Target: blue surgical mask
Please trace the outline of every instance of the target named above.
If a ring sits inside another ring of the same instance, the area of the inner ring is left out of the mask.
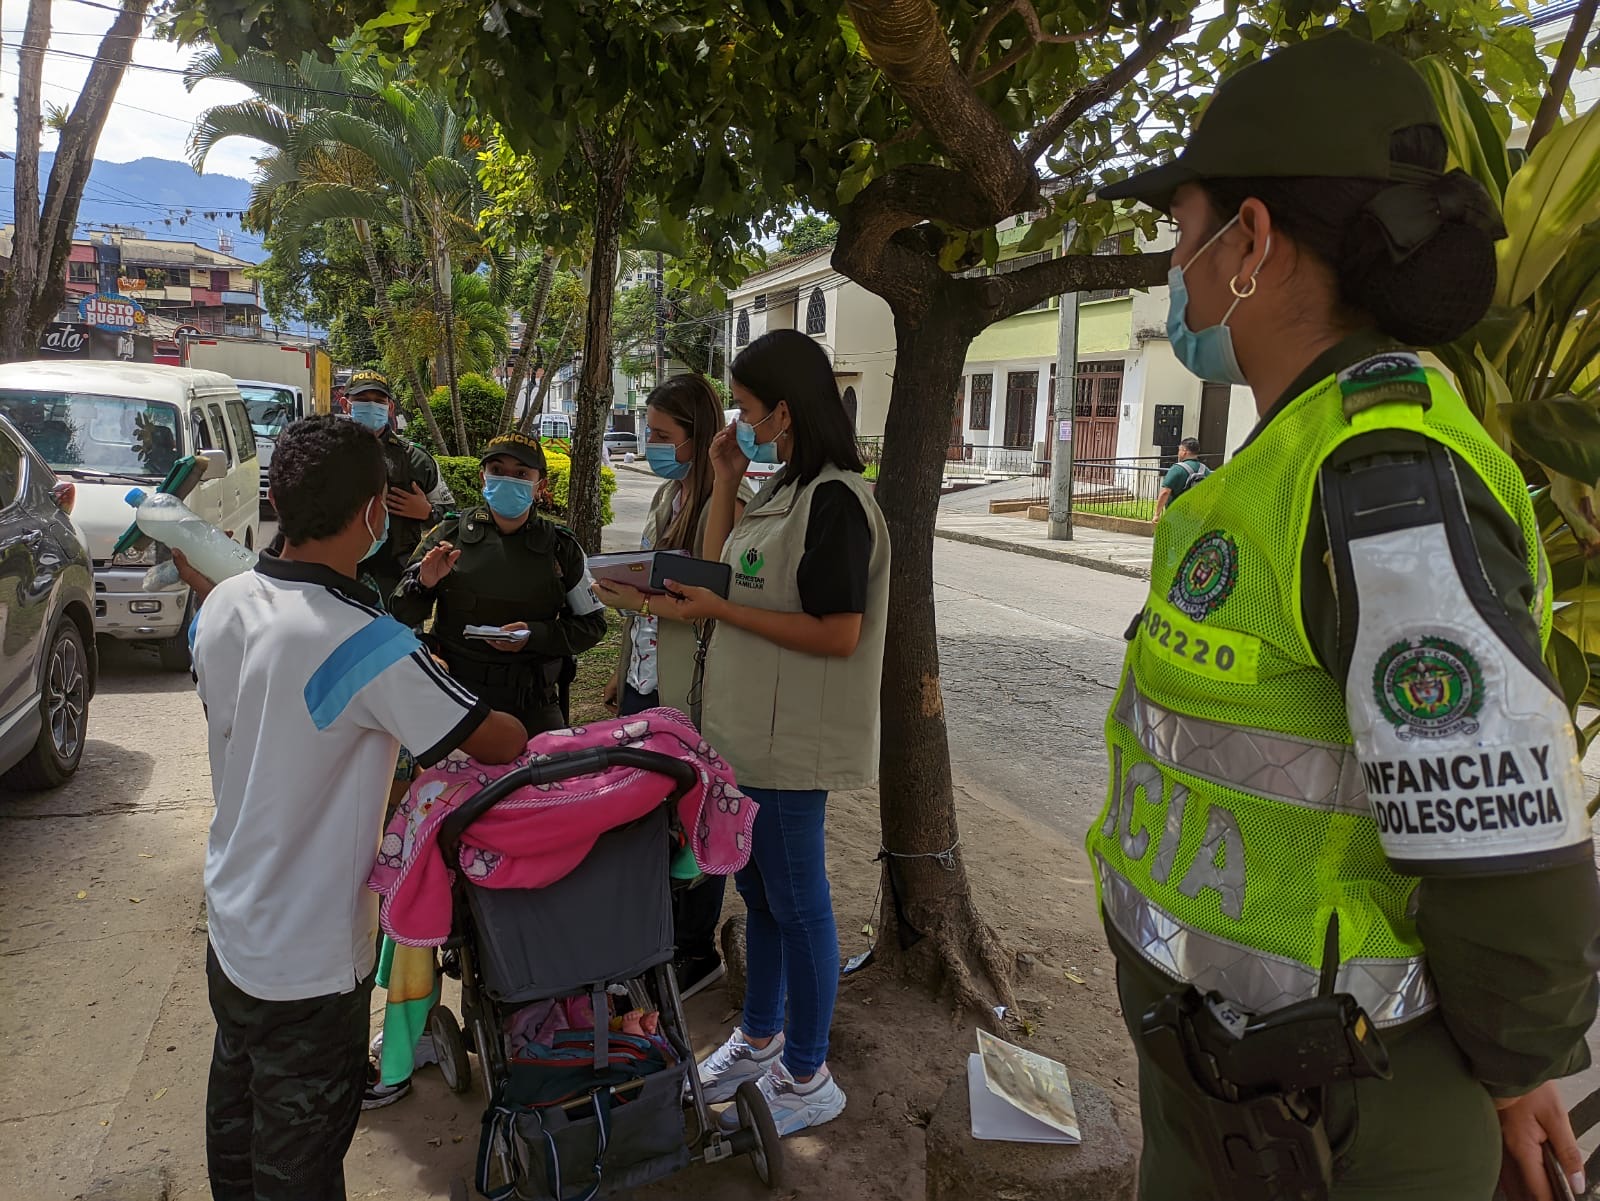
[[[1202,379],[1211,382],[1244,385],[1248,382],[1238,363],[1227,321],[1242,300],[1254,291],[1254,273],[1249,288],[1242,296],[1235,288],[1235,299],[1218,324],[1195,332],[1186,321],[1188,296],[1184,272],[1238,220],[1237,215],[1219,229],[1182,268],[1173,265],[1168,276],[1169,297],[1168,334],[1173,353],[1190,372]],[[1257,274],[1270,252],[1270,234],[1264,254],[1256,269]]]
[[[352,401],[349,406],[351,418],[364,427],[375,432],[380,432],[388,426],[390,418],[389,408],[386,402],[360,401]]]
[[[509,520],[522,516],[530,510],[534,501],[534,485],[532,481],[506,476],[490,475],[485,478],[482,491],[485,501],[494,514]]]
[[[693,465],[692,461],[682,463],[676,459],[677,452],[681,445],[663,444],[646,444],[645,455],[648,464],[654,474],[668,480],[681,480],[688,475]]]
[[[755,430],[775,416],[775,412],[769,414],[760,421],[753,424],[743,421],[736,422],[736,437],[740,450],[750,462],[761,464],[774,464],[779,462],[776,439],[766,443],[759,443],[756,439]]]
[[[371,558],[386,542],[389,530],[389,513],[387,507],[383,505],[382,509],[383,515],[381,531],[374,535],[370,523],[370,517],[364,512],[363,517],[363,523],[369,535],[373,539],[368,549],[362,557],[362,561]]]

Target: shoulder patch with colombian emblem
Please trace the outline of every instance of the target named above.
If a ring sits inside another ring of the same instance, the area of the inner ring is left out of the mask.
[[[1419,404],[1426,408],[1431,404],[1431,394],[1422,362],[1417,354],[1396,350],[1377,353],[1338,373],[1337,379],[1346,418],[1384,403],[1405,402]]]
[[[1457,733],[1470,734],[1478,731],[1477,717],[1484,703],[1484,679],[1479,665],[1472,653],[1457,643],[1444,638],[1425,637],[1394,642],[1380,655],[1374,669],[1374,695],[1381,713],[1394,726],[1400,739],[1447,737]]]
[[[1196,621],[1203,620],[1223,604],[1233,591],[1238,575],[1238,551],[1234,539],[1222,530],[1213,530],[1201,536],[1188,550],[1169,589],[1168,601],[1182,613]]]

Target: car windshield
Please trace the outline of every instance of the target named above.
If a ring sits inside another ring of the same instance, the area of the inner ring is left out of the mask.
[[[252,385],[241,385],[239,390],[247,408],[252,429],[256,435],[264,437],[277,437],[290,422],[293,416],[293,392],[287,389]]]
[[[183,451],[180,415],[174,404],[122,397],[71,392],[0,389],[0,410],[30,442],[52,468],[69,475],[87,476],[108,475],[141,479],[165,477]]]

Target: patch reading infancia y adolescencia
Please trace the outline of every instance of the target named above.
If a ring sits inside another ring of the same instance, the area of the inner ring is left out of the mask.
[[[1234,539],[1221,530],[1213,530],[1201,536],[1190,548],[1181,563],[1168,594],[1168,602],[1193,620],[1201,621],[1223,604],[1233,591],[1238,575],[1238,550]]]
[[[1375,819],[1383,834],[1477,834],[1565,825],[1567,818],[1557,791],[1550,744],[1507,747],[1435,754],[1426,754],[1428,741],[1478,733],[1485,699],[1484,677],[1475,656],[1459,644],[1441,637],[1422,637],[1394,642],[1380,655],[1374,668],[1373,691],[1380,712],[1401,741],[1417,745],[1417,756],[1365,761],[1362,766]]]
[[[737,585],[759,591],[764,588],[764,580],[759,577],[765,562],[763,553],[756,546],[751,546],[740,556],[734,578]]]

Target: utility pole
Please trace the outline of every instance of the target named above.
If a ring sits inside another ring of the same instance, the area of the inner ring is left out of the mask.
[[[655,301],[655,376],[653,386],[659,386],[664,380],[665,338],[664,288],[663,282],[664,266],[663,252],[657,251],[655,257],[654,297]]]
[[[1073,456],[1073,428],[1076,394],[1076,366],[1078,331],[1078,293],[1074,292],[1060,296],[1054,428],[1047,433],[1054,441],[1051,462],[1049,518],[1047,536],[1050,540],[1069,540],[1073,539],[1071,488]]]

